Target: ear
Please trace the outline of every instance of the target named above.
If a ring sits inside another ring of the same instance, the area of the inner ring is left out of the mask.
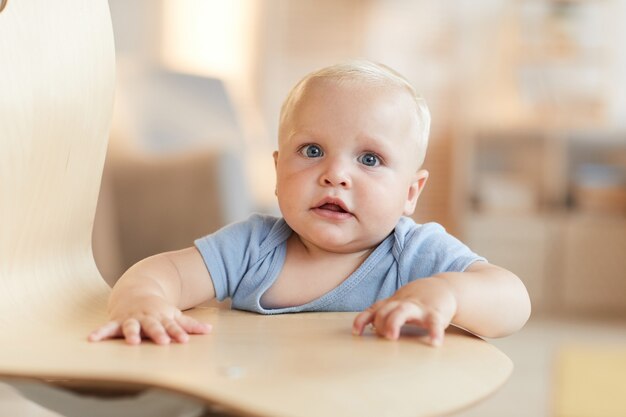
[[[278,157],[279,155],[278,151],[274,151],[273,154],[274,163],[275,167],[276,178],[275,193],[276,197],[278,195],[277,192],[277,183],[278,179],[277,170]]]
[[[410,184],[403,214],[409,216],[414,213],[417,201],[426,183],[429,176],[428,171],[424,170],[419,170],[415,175],[411,184]]]

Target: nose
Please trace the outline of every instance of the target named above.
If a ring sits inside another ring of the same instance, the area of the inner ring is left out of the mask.
[[[348,168],[345,164],[338,160],[329,160],[325,166],[320,178],[320,185],[328,187],[334,187],[351,188],[352,184],[351,178],[348,171]]]

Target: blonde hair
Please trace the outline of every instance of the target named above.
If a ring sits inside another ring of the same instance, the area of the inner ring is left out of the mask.
[[[418,161],[418,166],[421,166],[424,160],[428,143],[431,119],[429,110],[425,101],[416,91],[407,79],[391,68],[385,65],[365,60],[355,60],[326,67],[308,74],[293,87],[287,96],[281,108],[279,122],[279,131],[281,131],[298,101],[300,100],[307,87],[315,79],[325,79],[339,82],[346,81],[361,81],[377,85],[384,85],[400,87],[409,93],[415,102],[416,110],[420,124],[420,133],[417,139],[419,152]]]

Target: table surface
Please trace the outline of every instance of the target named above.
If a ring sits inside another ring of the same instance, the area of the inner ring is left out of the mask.
[[[354,416],[407,416],[440,415],[467,407],[489,395],[504,383],[512,371],[512,364],[508,357],[488,343],[457,328],[449,328],[443,347],[434,348],[425,344],[419,331],[407,328],[399,341],[389,341],[378,337],[370,330],[360,337],[350,334],[354,313],[305,313],[271,316],[212,308],[196,308],[190,314],[215,326],[212,334],[192,337],[189,343],[159,346],[146,342],[139,346],[128,346],[121,339],[94,344],[86,341],[87,327],[99,320],[99,315],[82,317],[74,323],[66,322],[54,332],[26,337],[27,332],[12,338],[4,337],[0,365],[0,376],[33,378],[67,386],[75,385],[93,389],[132,390],[154,387],[184,394],[212,405],[218,405],[235,414],[247,416],[310,416],[331,415]]]

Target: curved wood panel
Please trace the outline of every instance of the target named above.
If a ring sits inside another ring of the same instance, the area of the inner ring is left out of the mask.
[[[107,141],[114,92],[114,52],[109,13],[106,0],[21,0],[10,2],[0,16],[0,377],[27,378],[65,386],[79,384],[89,387],[158,387],[192,396],[204,402],[219,405],[243,415],[264,416],[384,416],[436,415],[461,408],[488,395],[504,382],[513,368],[509,359],[492,346],[459,330],[450,329],[444,346],[438,350],[422,344],[416,335],[404,335],[399,342],[388,342],[369,334],[363,337],[351,336],[352,313],[320,313],[265,317],[241,312],[197,308],[191,314],[214,324],[214,334],[193,338],[188,345],[156,346],[147,342],[135,348],[118,341],[90,344],[85,340],[89,331],[106,320],[105,307],[109,291],[97,270],[91,252],[91,233]]]
[[[114,95],[114,48],[107,1],[57,0],[22,0],[10,2],[0,16],[0,222],[0,325],[13,327],[14,331],[31,333],[34,328],[53,326],[60,320],[75,320],[77,311],[100,311],[108,291],[95,266],[91,253],[91,234],[108,137]]]

